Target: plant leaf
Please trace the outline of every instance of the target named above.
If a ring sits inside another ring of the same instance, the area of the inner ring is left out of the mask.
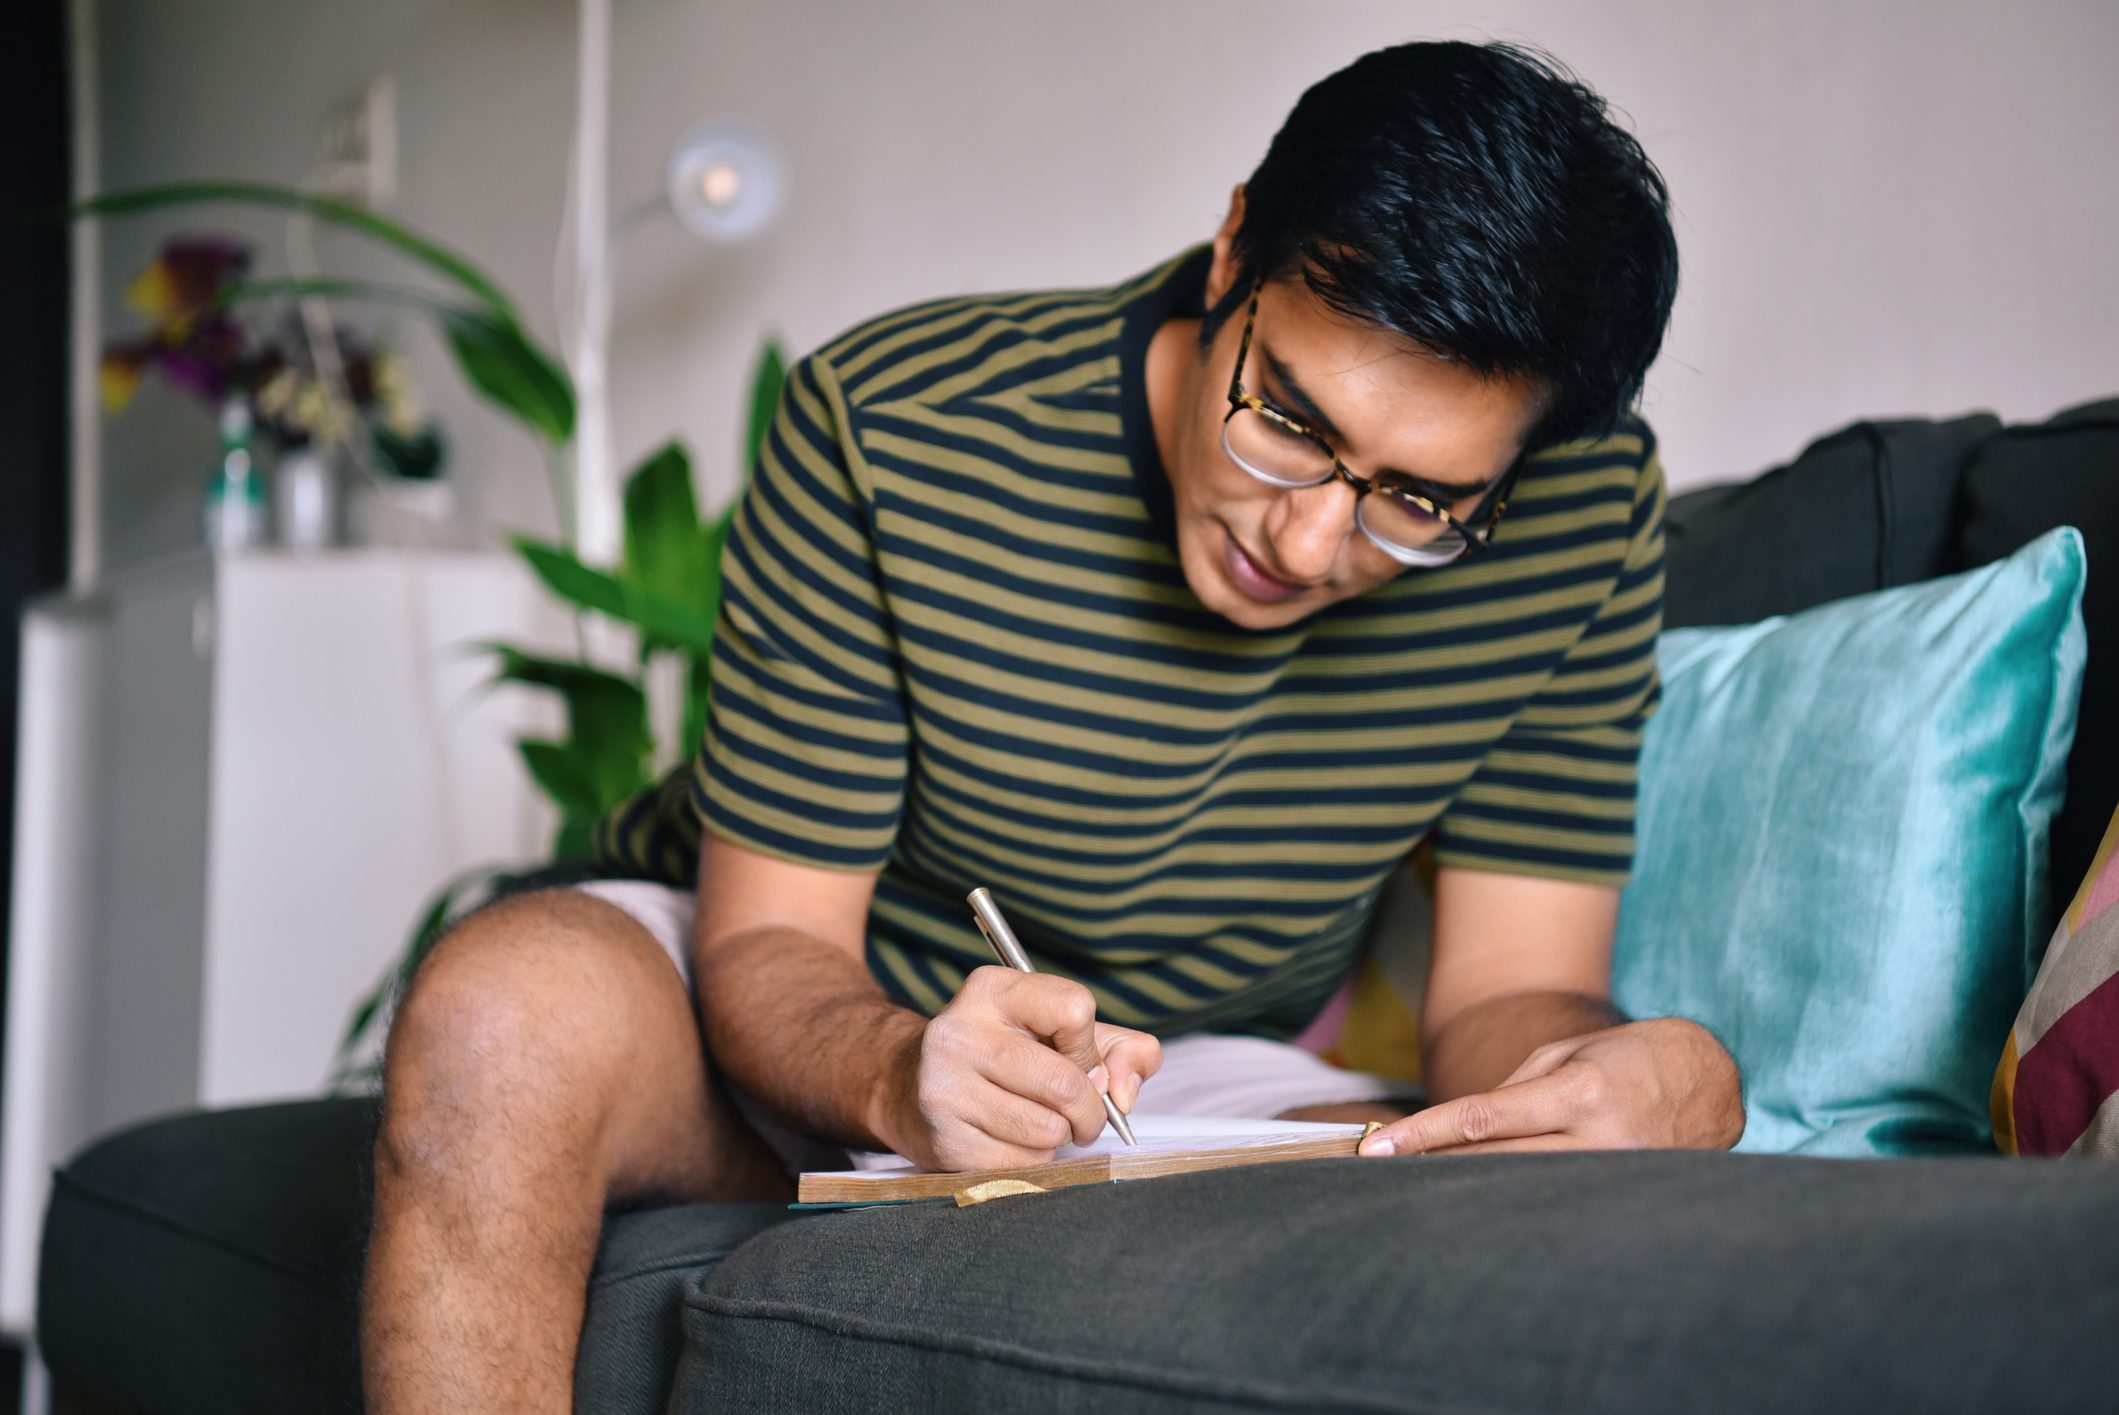
[[[517,535],[511,543],[546,586],[572,604],[634,625],[658,645],[686,651],[709,651],[714,623],[710,612],[703,613],[698,604],[659,593],[643,585],[626,583],[611,573],[587,565],[565,548]]]
[[[511,537],[511,545],[547,587],[569,603],[622,620],[629,620],[626,590],[615,576],[586,564],[564,547],[522,536]]]
[[[595,821],[588,817],[568,816],[563,818],[555,835],[553,855],[555,861],[586,860],[593,854],[593,833]]]
[[[597,778],[618,778],[620,765],[630,762],[632,776],[642,776],[653,750],[646,698],[639,685],[628,679],[578,662],[538,657],[498,643],[483,646],[500,658],[493,679],[556,690],[567,704],[570,744],[587,750],[596,760]]]
[[[378,1060],[365,1063],[357,1067],[338,1066],[327,1084],[327,1090],[333,1094],[344,1095],[357,1090],[372,1090],[381,1082],[383,1068],[382,1063]]]
[[[365,234],[394,248],[471,293],[493,315],[512,325],[518,320],[512,304],[496,282],[465,257],[438,242],[356,204],[270,184],[230,181],[208,181],[167,184],[108,193],[79,201],[67,209],[73,217],[117,216],[181,205],[211,202],[231,202],[302,210],[315,217]]]
[[[690,654],[710,654],[719,597],[718,574],[708,574],[706,581],[679,600],[643,585],[626,586],[626,619],[640,628],[645,646],[654,650],[668,649]]]
[[[530,341],[510,319],[475,309],[451,308],[438,313],[442,330],[466,380],[487,398],[514,413],[554,445],[563,444],[573,436],[575,413],[573,390],[567,376]]]
[[[522,740],[515,743],[520,755],[535,782],[560,808],[564,815],[594,818],[600,814],[602,803],[594,766],[588,756],[573,744],[541,740]]]
[[[613,736],[574,733],[566,741],[520,740],[516,746],[537,785],[551,798],[565,817],[578,817],[592,824],[648,786],[652,743],[647,734],[644,703],[640,705],[641,721],[626,726]]]
[[[682,751],[687,754],[696,754],[703,745],[706,725],[710,709],[711,657],[705,654],[688,655],[683,727]]]
[[[459,307],[429,291],[415,287],[337,277],[287,277],[233,282],[223,289],[215,300],[216,308],[266,299],[317,296],[329,299],[350,299],[415,307],[439,316]]]
[[[340,1090],[351,1082],[380,1072],[375,1065],[349,1070],[350,1060],[394,993],[407,984],[423,958],[439,939],[454,907],[470,889],[493,876],[497,871],[481,866],[456,876],[432,899],[413,930],[402,956],[388,968],[371,992],[356,1003],[333,1060],[330,1087]]]
[[[757,368],[753,375],[749,415],[742,466],[745,474],[756,465],[771,423],[782,397],[786,374],[785,361],[777,342],[768,337],[760,354]]]
[[[621,574],[629,589],[638,586],[679,602],[686,598],[712,570],[701,528],[688,457],[680,445],[670,442],[644,460],[627,478],[624,495],[624,561]]]

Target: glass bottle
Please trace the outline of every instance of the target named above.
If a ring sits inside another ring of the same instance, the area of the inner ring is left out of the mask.
[[[266,543],[267,509],[264,481],[251,452],[252,422],[246,400],[236,396],[224,402],[220,416],[221,456],[208,481],[204,510],[204,534],[207,548],[214,553],[252,548]]]

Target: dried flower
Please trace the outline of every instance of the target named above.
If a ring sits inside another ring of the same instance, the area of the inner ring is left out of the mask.
[[[404,361],[393,353],[377,352],[371,364],[376,405],[380,408],[383,425],[399,439],[415,439],[426,425],[427,420],[417,388]]]
[[[128,406],[148,370],[217,410],[232,393],[246,395],[258,432],[280,446],[338,447],[364,432],[380,457],[406,475],[432,476],[439,462],[441,444],[428,422],[416,387],[403,360],[336,324],[326,332],[328,378],[319,368],[311,331],[293,308],[284,309],[272,336],[261,339],[225,306],[227,292],[250,271],[251,250],[222,236],[171,239],[127,290],[127,302],[153,323],[146,335],[108,344],[99,369],[99,387],[104,406],[114,413]]]
[[[153,340],[133,340],[108,345],[99,364],[99,391],[102,404],[107,412],[114,413],[122,411],[136,394],[145,368],[155,348]]]
[[[224,237],[177,238],[166,243],[157,257],[127,288],[127,304],[150,319],[164,343],[179,344],[188,340],[194,322],[213,311],[223,292],[250,269],[251,254],[248,248]]]

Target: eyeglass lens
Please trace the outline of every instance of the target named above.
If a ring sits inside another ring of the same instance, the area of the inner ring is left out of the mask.
[[[1224,425],[1224,444],[1229,456],[1251,476],[1272,485],[1293,488],[1317,485],[1333,476],[1333,457],[1321,444],[1253,408],[1237,408]],[[1464,547],[1464,537],[1452,526],[1381,485],[1357,502],[1357,518],[1365,533],[1400,550],[1419,553],[1416,563],[1454,558]]]

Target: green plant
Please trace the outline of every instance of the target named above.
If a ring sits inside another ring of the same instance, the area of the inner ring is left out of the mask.
[[[562,738],[518,742],[528,772],[562,813],[553,858],[564,862],[588,856],[591,829],[610,809],[648,787],[659,773],[644,676],[658,654],[675,655],[684,683],[680,752],[703,738],[707,714],[712,637],[720,599],[719,565],[734,513],[734,504],[703,520],[695,499],[689,460],[682,448],[670,442],[630,472],[624,494],[624,556],[613,571],[587,565],[563,545],[517,536],[512,544],[545,585],[582,615],[600,617],[628,627],[634,638],[636,663],[625,671],[530,654],[504,644],[485,645],[497,658],[496,679],[555,691],[566,706],[567,731]],[[752,413],[744,447],[745,466],[755,461],[786,373],[777,346],[766,343],[752,381]]]
[[[684,683],[679,755],[703,738],[707,714],[712,637],[720,599],[719,566],[735,507],[702,518],[685,449],[672,441],[639,463],[625,478],[622,560],[610,570],[587,564],[569,545],[517,535],[511,544],[537,577],[583,621],[601,618],[631,637],[630,664],[614,666],[535,653],[503,642],[478,646],[495,660],[492,682],[554,692],[564,706],[564,735],[517,742],[525,768],[560,813],[552,861],[583,860],[597,819],[651,784],[661,765],[649,710],[647,676],[658,657],[673,656]],[[575,399],[568,375],[522,327],[513,304],[494,279],[439,242],[349,203],[259,183],[183,183],[105,195],[74,206],[76,217],[116,216],[211,201],[293,209],[384,243],[441,280],[446,292],[338,278],[238,281],[221,293],[223,303],[281,296],[322,296],[405,306],[434,320],[469,387],[535,434],[554,459],[554,481],[564,493],[564,456],[573,435]],[[334,1065],[334,1087],[372,1079],[376,1067],[355,1061],[387,1006],[464,899],[503,870],[485,868],[455,878],[428,904],[402,956],[353,1010]],[[743,467],[754,463],[785,380],[784,356],[767,340],[750,383]]]

